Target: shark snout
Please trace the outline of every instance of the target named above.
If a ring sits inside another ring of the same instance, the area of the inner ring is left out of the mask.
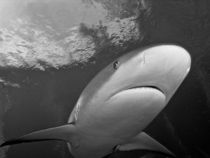
[[[147,71],[151,74],[146,74],[150,77],[147,78],[150,83],[151,81],[151,85],[158,88],[165,94],[167,99],[169,100],[174,93],[181,84],[187,75],[190,69],[191,65],[191,58],[188,52],[183,48],[179,46],[171,45],[163,45],[161,46],[153,47],[149,49],[145,55],[147,60],[148,60],[145,66],[146,69],[151,71]]]

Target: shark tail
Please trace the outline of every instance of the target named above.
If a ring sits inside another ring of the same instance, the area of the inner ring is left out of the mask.
[[[26,143],[42,141],[47,141],[51,140],[64,141],[71,143],[73,142],[74,136],[73,136],[75,132],[75,126],[72,124],[65,124],[67,125],[57,126],[59,127],[50,128],[33,132],[22,136],[18,138],[8,140],[1,144],[0,147],[5,147],[3,146],[18,144],[22,143]]]

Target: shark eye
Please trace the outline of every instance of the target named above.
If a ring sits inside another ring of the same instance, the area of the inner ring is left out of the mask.
[[[120,64],[120,62],[119,61],[115,61],[113,64],[113,68],[116,70],[119,68]]]

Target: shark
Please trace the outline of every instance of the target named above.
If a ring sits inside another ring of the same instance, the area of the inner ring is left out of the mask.
[[[191,67],[191,57],[187,50],[180,46],[171,44],[163,44],[134,50],[119,57],[99,72],[83,90],[74,107],[70,115],[67,123],[60,126],[48,128],[30,133],[23,136],[5,141],[0,147],[16,144],[39,141],[57,140],[66,142],[71,153],[76,158],[100,158],[116,151],[145,150],[153,151],[175,156],[172,152],[144,131],[145,129],[157,116],[166,106],[181,84],[189,72]]]

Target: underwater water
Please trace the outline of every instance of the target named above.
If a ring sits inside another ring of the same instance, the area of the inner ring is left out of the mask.
[[[192,66],[191,71],[167,106],[145,130],[172,151],[180,158],[205,158],[210,157],[210,58],[209,50],[210,36],[210,2],[206,0],[187,0],[181,1],[173,0],[122,0],[0,0],[0,142],[15,137],[37,130],[60,125],[66,123],[70,113],[83,89],[98,72],[117,57],[137,48],[163,43],[171,43],[179,45],[188,50],[192,58]],[[22,144],[0,149],[0,158],[35,158],[39,157],[62,158],[72,158],[65,143],[52,141]],[[117,152],[107,156],[109,158],[166,158],[167,156],[152,152],[135,150],[127,152]]]

